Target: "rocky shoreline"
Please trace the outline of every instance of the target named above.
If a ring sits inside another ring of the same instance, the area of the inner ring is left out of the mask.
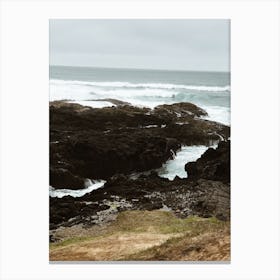
[[[179,217],[183,218],[193,215],[204,217],[215,217],[221,220],[229,220],[230,216],[230,140],[230,128],[219,123],[201,119],[208,114],[196,105],[189,103],[178,103],[170,105],[161,105],[153,109],[134,107],[128,104],[117,103],[117,106],[96,109],[62,101],[50,102],[50,185],[55,188],[80,189],[84,187],[85,179],[103,179],[107,181],[103,187],[81,197],[66,196],[62,198],[56,198],[50,197],[50,241],[55,241],[55,231],[60,227],[69,227],[75,225],[82,225],[87,228],[96,225],[101,226],[115,219],[119,212],[130,210],[151,210],[160,209],[164,211],[172,211]],[[216,149],[210,148],[195,162],[186,164],[185,169],[188,174],[188,179],[181,179],[177,177],[172,181],[159,177],[155,172],[132,179],[129,175],[133,173],[147,171],[158,168],[169,159],[184,145],[211,145],[211,143],[219,143]]]

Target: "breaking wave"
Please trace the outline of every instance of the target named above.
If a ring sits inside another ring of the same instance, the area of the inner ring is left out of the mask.
[[[164,83],[141,83],[119,82],[91,82],[87,81],[67,80],[61,80],[53,79],[52,81],[51,79],[51,84],[59,84],[78,85],[94,87],[117,88],[135,88],[144,89],[142,88],[149,89],[185,89],[189,90],[206,91],[211,91],[218,92],[227,91],[231,90],[229,85],[221,86],[211,86],[189,85],[185,85]]]
[[[115,99],[129,103],[135,106],[153,108],[159,105],[166,104],[171,104],[181,102],[190,102],[204,109],[208,112],[208,119],[220,122],[228,125],[230,121],[230,86],[187,85],[166,83],[142,83],[120,82],[100,82],[86,81],[68,80],[50,79],[50,100],[66,100],[95,108],[110,107],[115,105],[110,99]]]

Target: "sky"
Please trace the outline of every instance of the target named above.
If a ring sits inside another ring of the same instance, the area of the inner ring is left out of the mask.
[[[50,65],[84,66],[95,67],[129,68],[144,69],[190,70],[197,71],[230,71],[230,21],[225,19],[165,19],[160,20],[154,19],[130,19],[104,19],[100,20],[96,19],[56,19],[50,21]]]

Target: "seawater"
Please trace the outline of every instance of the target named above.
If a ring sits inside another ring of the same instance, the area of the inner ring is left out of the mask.
[[[70,189],[56,189],[50,186],[49,191],[49,196],[52,197],[56,197],[61,198],[68,195],[74,197],[81,197],[87,193],[89,193],[94,190],[99,188],[103,187],[106,182],[105,180],[94,180],[86,179],[85,186],[83,189],[74,190]]]
[[[203,145],[199,145],[197,146],[183,146],[176,154],[174,158],[169,160],[165,163],[164,163],[162,167],[157,170],[157,172],[160,177],[167,178],[170,180],[172,180],[177,176],[181,178],[187,178],[188,176],[187,172],[185,170],[185,164],[189,162],[195,161],[201,157],[201,156],[209,147]],[[217,144],[216,144],[211,146],[211,147],[215,149],[217,148]]]
[[[152,108],[162,104],[171,104],[179,102],[191,102],[206,110],[209,116],[205,118],[228,125],[230,124],[230,73],[226,72],[202,72],[180,71],[125,69],[95,68],[80,67],[50,66],[50,100],[68,100],[96,108],[115,106],[109,102],[100,100],[111,98],[131,103],[132,105]]]

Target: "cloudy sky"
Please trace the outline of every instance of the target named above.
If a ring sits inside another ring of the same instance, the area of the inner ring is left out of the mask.
[[[50,65],[57,65],[84,66],[102,67],[129,68],[160,69],[181,70],[212,71],[229,71],[230,51],[230,21],[220,19],[198,20],[104,20],[75,20],[50,20]]]

